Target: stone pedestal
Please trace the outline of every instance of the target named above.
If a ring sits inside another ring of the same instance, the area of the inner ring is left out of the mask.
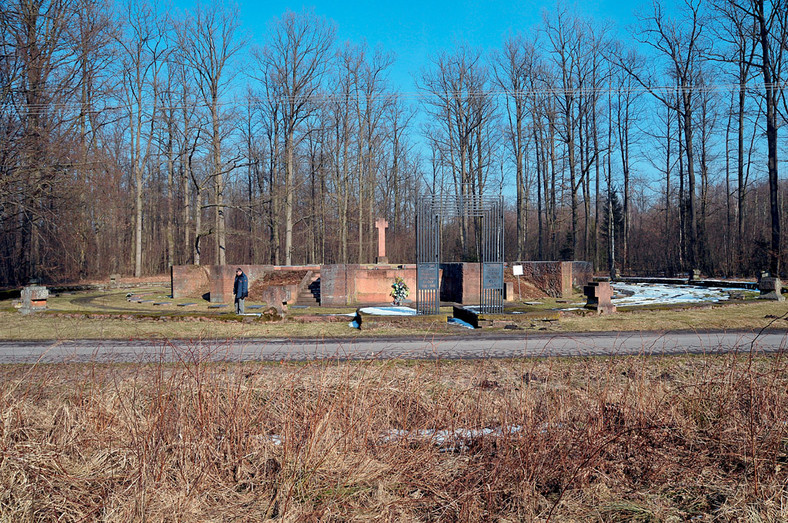
[[[376,264],[389,264],[389,261],[387,256],[380,256],[376,257]]]
[[[587,302],[584,308],[594,310],[601,314],[610,314],[616,312],[616,307],[612,303],[613,291],[609,281],[600,281],[590,283],[584,287],[584,293],[587,298]]]
[[[785,297],[782,294],[782,284],[780,279],[775,277],[762,277],[759,286],[760,294],[759,299],[773,300],[778,301],[784,301]]]
[[[20,312],[23,314],[28,314],[34,312],[46,310],[48,295],[48,291],[45,286],[35,285],[28,285],[21,290],[21,305]]]

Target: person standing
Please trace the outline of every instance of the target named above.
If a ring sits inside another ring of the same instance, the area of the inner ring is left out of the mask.
[[[240,267],[236,271],[236,275],[233,288],[233,293],[235,296],[235,310],[236,314],[244,314],[244,301],[248,294],[248,278]]]

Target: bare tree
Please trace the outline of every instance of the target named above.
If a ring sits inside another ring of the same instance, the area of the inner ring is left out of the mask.
[[[620,239],[622,252],[622,264],[624,268],[628,268],[630,260],[629,243],[631,227],[631,159],[633,123],[637,117],[636,110],[637,92],[633,75],[629,72],[636,72],[640,70],[638,63],[641,58],[631,51],[619,51],[620,60],[625,64],[625,68],[618,68],[613,80],[616,94],[614,103],[616,136],[620,157],[623,179],[622,199],[623,213],[623,233]]]
[[[221,98],[233,77],[231,60],[244,43],[238,38],[238,8],[212,3],[206,9],[199,5],[179,29],[178,36],[183,58],[194,75],[197,87],[202,99],[210,114],[210,128],[209,132],[211,147],[212,175],[214,190],[216,263],[223,266],[226,262],[226,223],[224,193],[225,174],[233,168],[233,162],[224,163],[222,157],[222,143],[223,139]]]
[[[126,6],[124,23],[126,31],[118,40],[122,50],[122,71],[123,102],[128,122],[128,134],[130,150],[130,164],[133,175],[134,193],[134,230],[133,257],[134,275],[138,277],[142,275],[143,217],[143,176],[152,149],[156,115],[159,103],[160,75],[163,65],[163,59],[169,51],[166,44],[166,28],[159,17],[148,4],[137,0],[129,0]]]
[[[694,128],[693,113],[699,68],[708,44],[704,34],[700,0],[685,0],[682,7],[680,20],[668,17],[664,12],[659,1],[654,0],[651,13],[642,19],[644,26],[641,33],[642,40],[652,47],[666,62],[669,74],[678,85],[679,101],[674,102],[664,85],[637,74],[622,63],[620,65],[626,69],[658,99],[666,105],[673,108],[679,113],[682,120],[681,125],[684,137],[683,149],[686,157],[687,187],[686,215],[688,219],[687,230],[687,261],[692,269],[705,261],[698,258],[696,201],[695,152],[693,137]]]
[[[335,29],[329,22],[309,12],[295,13],[288,11],[272,26],[268,43],[257,56],[259,68],[267,73],[259,80],[274,83],[276,88],[268,92],[275,97],[270,101],[277,104],[282,124],[285,172],[284,183],[284,198],[285,230],[284,261],[288,266],[293,262],[293,234],[294,218],[293,213],[296,177],[296,151],[303,122],[310,116],[317,106],[314,102],[319,95],[320,83],[330,62],[329,55],[334,39]]]
[[[768,175],[771,227],[769,259],[769,268],[772,274],[779,275],[781,268],[781,234],[780,211],[778,195],[779,188],[778,163],[778,107],[781,97],[784,103],[785,99],[781,84],[782,79],[783,53],[787,46],[788,34],[788,10],[782,2],[768,4],[763,0],[751,0],[743,4],[734,4],[752,18],[754,23],[754,32],[759,50],[760,62],[755,65],[761,73],[763,80],[766,120],[766,133],[768,153]]]
[[[358,120],[357,159],[357,171],[360,197],[358,218],[358,262],[362,263],[371,261],[372,244],[374,237],[376,191],[380,166],[376,159],[382,155],[383,119],[390,101],[385,94],[386,87],[385,74],[393,62],[393,57],[378,48],[369,54],[365,44],[359,48],[360,58],[360,65],[356,84],[358,89],[355,99],[355,112]],[[364,233],[366,230],[366,243]]]
[[[752,66],[758,46],[758,40],[754,32],[756,27],[754,17],[740,8],[732,0],[719,0],[714,4],[721,23],[715,24],[715,36],[726,44],[718,56],[719,61],[730,64],[733,69],[733,79],[738,87],[735,92],[736,106],[735,111],[736,117],[737,139],[736,152],[737,156],[736,169],[737,178],[736,221],[736,267],[740,266],[744,258],[744,243],[743,239],[745,214],[746,181],[747,173],[745,167],[745,121],[747,97],[747,84],[752,78]],[[727,205],[729,213],[732,206]],[[726,138],[726,150],[729,144]],[[734,110],[732,104],[731,117]]]
[[[540,67],[535,40],[527,40],[521,36],[511,38],[504,42],[502,51],[495,56],[493,64],[496,82],[506,96],[505,104],[508,142],[515,168],[517,224],[517,246],[516,255],[518,260],[525,259],[528,228],[527,215],[528,217],[529,186],[527,173],[524,166],[530,134],[526,127],[528,118],[529,102],[533,100],[529,95],[529,86],[533,84],[533,79]],[[539,169],[539,160],[537,159],[537,173]]]
[[[550,44],[547,59],[552,63],[558,95],[555,99],[560,117],[558,131],[564,146],[569,177],[568,184],[571,202],[571,224],[569,234],[569,244],[564,248],[565,256],[571,259],[575,257],[577,250],[579,222],[579,202],[578,193],[583,186],[585,194],[584,206],[586,222],[585,234],[586,240],[588,235],[589,197],[589,167],[598,159],[595,153],[586,156],[583,144],[592,142],[593,138],[586,136],[589,129],[583,125],[598,100],[593,85],[598,66],[594,58],[600,53],[603,33],[594,34],[588,22],[580,19],[560,6],[553,16],[546,15],[544,21],[544,32]]]
[[[443,53],[433,58],[430,68],[422,72],[419,88],[426,94],[425,107],[434,118],[436,127],[429,139],[439,153],[441,162],[451,173],[454,194],[461,198],[471,195],[483,195],[490,165],[488,156],[491,139],[490,132],[495,116],[495,107],[487,86],[490,78],[479,51],[462,46],[451,53]],[[463,259],[471,259],[468,236],[470,220],[463,215],[460,230],[460,243]]]

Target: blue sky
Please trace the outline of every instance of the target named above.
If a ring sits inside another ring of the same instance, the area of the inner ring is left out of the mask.
[[[308,9],[336,23],[338,41],[367,42],[372,49],[378,44],[385,50],[395,54],[396,60],[390,72],[390,80],[395,88],[405,92],[415,91],[413,79],[428,62],[430,56],[461,43],[487,50],[499,47],[508,35],[520,32],[529,32],[541,22],[543,11],[555,9],[555,0],[522,2],[501,0],[483,1],[458,0],[424,1],[405,0],[388,2],[350,0],[344,1],[286,1],[276,2],[240,2],[241,27],[252,36],[252,42],[260,43],[264,41],[267,26],[287,10],[298,11]],[[613,0],[601,0],[592,2],[570,4],[579,14],[591,17],[599,21],[610,20],[620,32],[635,21],[633,10],[644,3],[617,2]],[[178,6],[187,8],[194,3],[188,0],[177,0]]]

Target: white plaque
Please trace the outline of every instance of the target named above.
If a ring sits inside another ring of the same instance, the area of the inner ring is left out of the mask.
[[[524,275],[523,274],[523,266],[521,265],[513,265],[512,269],[513,271],[513,275],[518,276]]]

